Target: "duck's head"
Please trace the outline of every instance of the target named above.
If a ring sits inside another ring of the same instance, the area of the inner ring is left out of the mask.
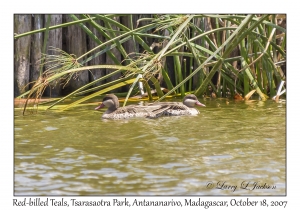
[[[205,105],[199,102],[197,98],[194,94],[189,94],[185,96],[183,100],[183,104],[186,105],[186,106],[191,108],[195,106],[195,105],[200,106],[204,106],[205,108]]]
[[[119,101],[116,95],[112,94],[107,94],[103,99],[101,104],[99,106],[95,108],[95,110],[102,109],[100,108],[106,107],[110,110],[113,111],[117,109],[118,107],[119,109]]]

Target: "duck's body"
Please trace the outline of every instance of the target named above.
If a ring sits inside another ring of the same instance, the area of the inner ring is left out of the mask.
[[[102,116],[103,119],[125,119],[137,117],[148,117],[150,114],[149,110],[148,112],[147,109],[149,107],[144,106],[140,106],[130,105],[131,106],[121,107],[114,111],[109,110],[109,109],[104,112]]]
[[[158,107],[153,107],[138,105],[131,105],[123,107],[119,107],[119,102],[117,97],[113,94],[107,94],[103,99],[103,101],[100,106],[96,107],[95,110],[102,109],[100,108],[106,107],[108,108],[104,113],[102,116],[103,119],[124,119],[136,117],[146,117],[150,116],[151,111],[157,108]]]
[[[194,108],[196,105],[199,106],[205,106],[204,104],[200,103],[195,95],[191,94],[184,96],[183,103],[179,102],[161,102],[148,105],[151,106],[160,106],[158,109],[151,112],[151,118],[156,118],[162,116],[173,116],[192,115],[196,115],[200,113],[198,109]]]

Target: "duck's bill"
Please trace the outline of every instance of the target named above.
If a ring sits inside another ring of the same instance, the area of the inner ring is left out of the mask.
[[[196,105],[205,107],[205,105],[201,103],[199,102],[200,101],[196,102]]]
[[[105,105],[102,103],[97,107],[94,109],[97,110],[103,108]]]

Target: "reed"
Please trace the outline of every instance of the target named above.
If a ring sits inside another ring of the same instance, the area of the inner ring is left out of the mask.
[[[192,92],[198,96],[209,97],[211,93],[215,93],[218,97],[234,98],[235,93],[243,95],[246,99],[250,98],[248,93],[255,94],[262,100],[276,96],[276,88],[285,81],[286,75],[282,67],[285,63],[286,53],[286,29],[278,24],[279,20],[284,20],[285,16],[273,14],[269,15],[200,15],[154,15],[150,18],[140,18],[135,25],[132,21],[134,15],[126,15],[129,20],[129,27],[114,19],[123,15],[70,15],[73,21],[59,25],[15,35],[15,39],[42,32],[47,34],[49,30],[76,24],[93,40],[99,45],[81,55],[75,56],[70,52],[65,52],[60,49],[53,49],[59,52],[59,55],[44,55],[42,65],[51,66],[43,72],[30,90],[20,95],[19,98],[25,97],[29,99],[33,97],[41,98],[46,87],[53,82],[63,82],[64,85],[83,71],[88,71],[92,69],[114,69],[114,71],[100,78],[93,80],[52,104],[48,108],[55,106],[68,98],[80,95],[86,96],[66,106],[62,110],[68,109],[93,98],[123,86],[129,86],[123,105],[125,106],[131,94],[142,94],[146,90],[149,100],[155,99],[150,90],[155,89],[160,101],[169,95],[174,96],[179,92],[182,97],[188,92]],[[83,66],[89,61],[104,54],[111,58],[114,63],[113,65],[105,65]],[[103,36],[99,38],[86,26],[87,22]],[[131,40],[135,47],[129,51],[122,45]],[[115,79],[102,85],[94,86],[97,82],[104,81],[110,78]],[[103,26],[98,24],[95,20],[100,20],[104,22]],[[116,57],[116,51],[121,55],[122,61]],[[168,92],[161,92],[166,85]],[[147,43],[148,38],[155,41],[152,43]],[[118,79],[112,76],[121,74]],[[170,66],[175,66],[171,70]]]

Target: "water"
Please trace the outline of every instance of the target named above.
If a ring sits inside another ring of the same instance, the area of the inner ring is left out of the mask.
[[[101,112],[93,110],[95,106],[85,106],[64,112],[48,111],[39,111],[37,115],[27,116],[22,116],[20,110],[15,109],[14,142],[14,195],[147,195],[286,195],[286,105],[284,100],[279,103],[271,101],[262,102],[258,101],[241,102],[229,101],[228,105],[225,100],[202,100],[206,106],[198,108],[201,112],[199,116],[167,117],[156,119],[101,120]]]

